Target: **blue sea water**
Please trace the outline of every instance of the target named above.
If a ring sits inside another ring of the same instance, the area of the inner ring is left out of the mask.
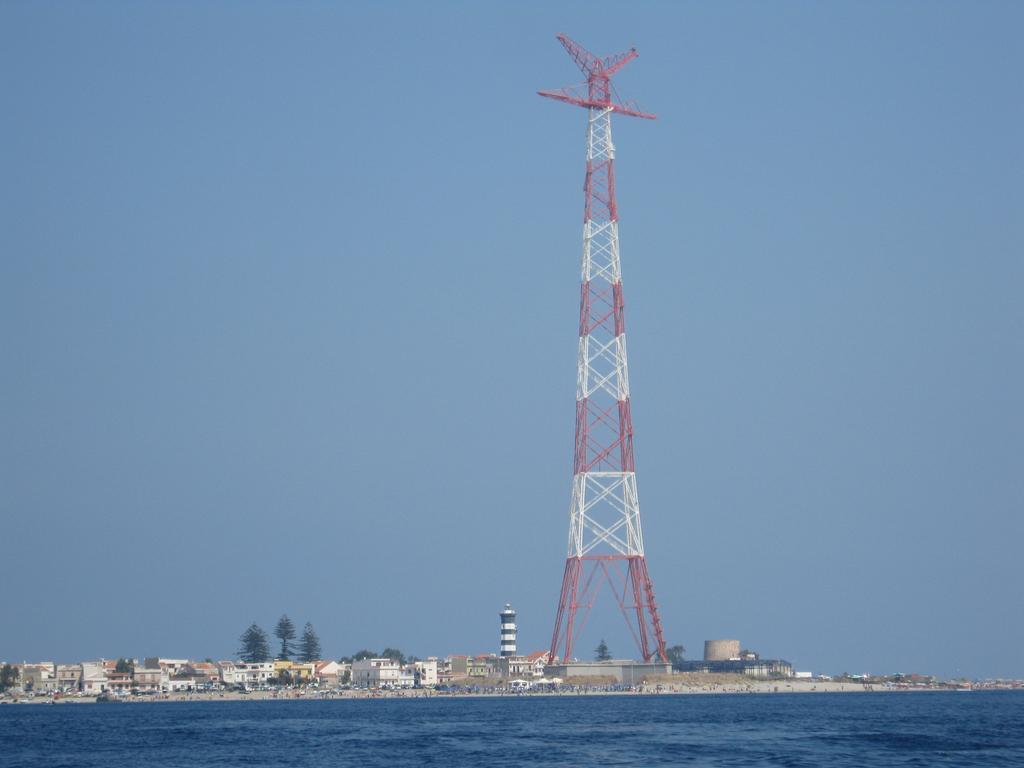
[[[1024,694],[1012,692],[919,692],[909,693],[593,696],[275,701],[173,702],[110,705],[0,706],[0,766],[105,766],[446,766],[654,766],[1024,766]]]

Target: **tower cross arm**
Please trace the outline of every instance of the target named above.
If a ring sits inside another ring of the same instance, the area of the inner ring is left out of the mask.
[[[638,57],[638,54],[635,48],[631,48],[630,50],[611,56],[605,58],[603,62],[603,74],[609,77],[617,72],[629,62]]]
[[[578,106],[590,108],[602,108],[611,109],[614,113],[619,114],[653,120],[657,119],[656,115],[639,110],[633,102],[620,102],[597,100],[590,99],[588,94],[582,93],[578,88],[564,88],[556,90],[545,90],[537,91],[538,95]]]
[[[564,34],[560,34],[556,37],[577,65],[587,77],[587,82],[582,86],[558,89],[538,91],[539,95],[575,105],[592,109],[607,110],[620,114],[648,119],[655,119],[655,115],[641,111],[632,101],[621,101],[611,84],[611,77],[639,55],[634,47],[627,51],[602,58],[593,54]]]
[[[638,56],[636,49],[632,48],[627,51],[601,59],[588,51],[581,45],[564,34],[558,34],[557,38],[582,71],[589,77],[596,74],[600,74],[608,78]]]

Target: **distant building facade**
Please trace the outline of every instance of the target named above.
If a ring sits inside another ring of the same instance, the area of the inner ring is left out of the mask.
[[[56,669],[57,665],[51,662],[36,663],[19,665],[20,669],[20,682],[23,690],[39,694],[47,694],[60,690]]]
[[[286,679],[293,683],[305,683],[310,681],[314,678],[316,670],[316,665],[312,662],[300,662],[285,660],[275,660],[273,664],[275,671],[275,677],[279,680]]]
[[[87,695],[98,695],[108,690],[108,680],[105,668],[103,662],[84,662],[82,665],[81,692]]]
[[[704,661],[684,661],[677,665],[677,669],[681,672],[724,673],[735,673],[762,679],[795,677],[791,662],[783,660],[761,659],[754,659],[735,659]]]
[[[234,664],[234,674],[235,684],[250,688],[268,685],[270,680],[275,676],[274,662],[259,662],[253,663],[239,662]]]
[[[484,678],[500,676],[500,658],[494,654],[482,654],[468,659],[467,666],[467,673],[469,678]]]
[[[457,654],[446,657],[439,665],[439,681],[446,683],[468,677],[469,662],[470,656]]]
[[[419,687],[432,687],[438,684],[439,678],[439,664],[437,658],[432,657],[425,660],[415,661],[406,666],[406,670],[412,674],[414,679],[414,686]]]
[[[315,666],[314,677],[319,685],[332,686],[336,686],[344,682],[347,675],[350,675],[351,669],[351,664],[338,662],[333,661],[322,661],[316,662]]]
[[[61,692],[76,692],[81,690],[81,682],[83,669],[81,664],[58,664],[56,667],[57,690]]]
[[[165,692],[169,689],[169,676],[166,672],[158,666],[154,668],[142,666],[136,666],[133,673],[133,680],[135,684],[135,690],[140,693],[149,694],[154,694]]]
[[[705,640],[704,647],[704,659],[700,661],[684,661],[676,665],[677,671],[686,672],[719,673],[735,673],[761,679],[794,677],[793,666],[788,661],[777,659],[763,660],[756,652],[746,649],[741,649],[741,642],[737,639]]]
[[[396,688],[402,686],[401,666],[392,658],[361,658],[352,663],[352,685],[362,688]]]

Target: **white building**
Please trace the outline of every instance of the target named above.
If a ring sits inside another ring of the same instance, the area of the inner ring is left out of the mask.
[[[251,663],[239,662],[235,664],[234,673],[235,683],[249,688],[257,686],[267,685],[269,680],[275,676],[275,668],[273,662],[267,662]]]
[[[351,674],[353,685],[358,687],[375,688],[396,688],[413,687],[415,683],[415,675],[411,669],[403,670],[397,661],[386,658],[373,658],[353,661]],[[436,664],[434,673],[436,678]]]
[[[140,693],[154,694],[167,691],[169,677],[166,671],[158,667],[152,668],[137,666],[134,669],[132,678],[136,690]]]
[[[431,657],[424,661],[416,661],[406,667],[407,670],[412,672],[414,677],[414,684],[423,687],[432,687],[438,685],[438,661],[436,657]]]
[[[80,690],[83,669],[81,664],[60,664],[56,666],[57,689],[62,692],[71,692]]]
[[[331,660],[316,662],[315,667],[314,676],[319,685],[332,686],[336,686],[342,683],[346,673],[351,674],[351,665],[346,663],[341,663]]]
[[[225,685],[233,685],[237,683],[236,674],[236,666],[235,662],[228,660],[223,660],[216,663],[219,671],[220,681]]]
[[[97,695],[106,691],[108,686],[108,681],[105,668],[102,662],[84,662],[82,665],[81,689],[84,694],[91,695]]]
[[[511,656],[500,657],[497,669],[500,676],[506,678],[520,678],[534,675],[534,662],[528,657],[515,655]]]
[[[548,651],[535,651],[527,656],[532,666],[531,673],[533,677],[541,678],[544,677],[544,669],[547,664],[548,655]]]

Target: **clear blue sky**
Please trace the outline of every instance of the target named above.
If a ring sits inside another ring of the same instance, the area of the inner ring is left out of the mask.
[[[534,95],[582,79],[553,36],[564,31],[600,54],[637,46],[641,56],[618,76],[618,88],[660,120],[617,120],[618,183],[639,485],[647,551],[668,638],[699,655],[704,638],[727,637],[815,672],[908,672],[1024,677],[1024,522],[1024,99],[1024,7],[1015,2],[702,3],[4,3],[0,7],[0,448],[0,658],[73,660],[104,655],[230,656],[249,622],[313,621],[329,655],[391,645],[419,655],[498,650],[498,610],[508,600],[519,609],[523,650],[547,647],[563,567],[571,467],[585,112]],[[632,652],[620,618],[596,616],[579,647]]]

